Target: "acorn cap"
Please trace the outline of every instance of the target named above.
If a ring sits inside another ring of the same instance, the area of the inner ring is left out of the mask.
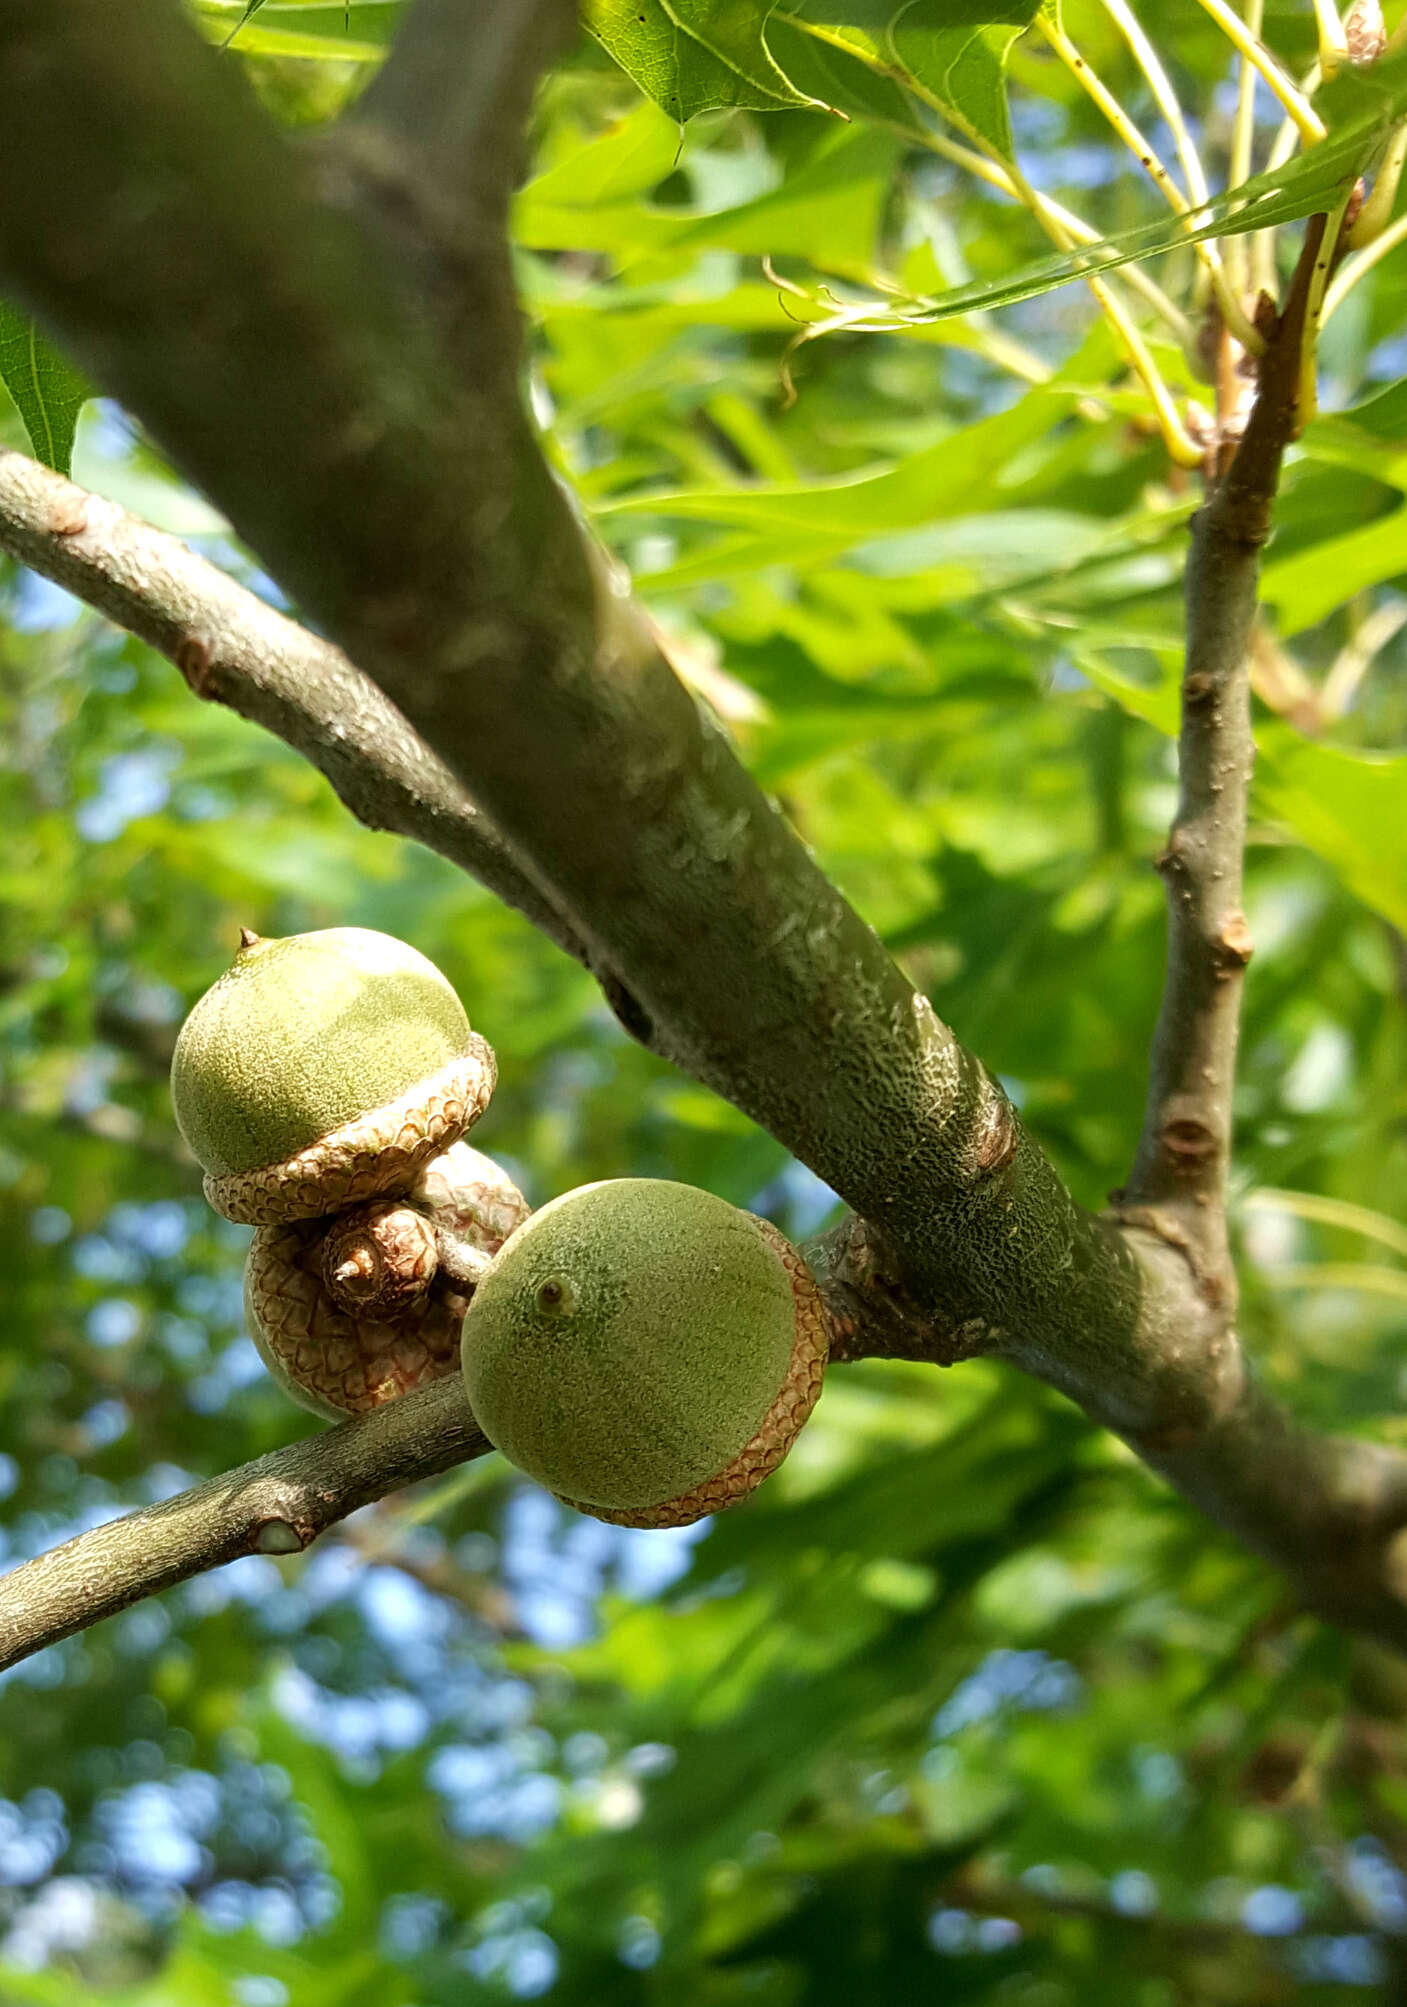
[[[819,1294],[806,1266],[774,1228],[705,1191],[667,1181],[624,1179],[581,1187],[540,1208],[507,1242],[477,1286],[466,1318],[462,1354],[468,1400],[483,1431],[517,1466],[583,1512],[627,1524],[683,1524],[735,1502],[781,1461],[819,1391],[827,1344]]]
[[[436,1225],[491,1257],[530,1215],[531,1207],[502,1164],[460,1140],[430,1159],[421,1169],[407,1196],[433,1219]]]
[[[178,1036],[172,1067],[172,1094],[177,1126],[206,1170],[206,1197],[225,1216],[258,1224],[313,1217],[408,1185],[427,1159],[463,1133],[485,1106],[495,1080],[491,1050],[471,1029],[457,994],[433,964],[407,944],[369,929],[339,928],[268,941],[248,934],[232,966],[195,1005]]]
[[[245,1323],[261,1358],[275,1380],[300,1405],[331,1420],[366,1412],[431,1380],[455,1372],[466,1299],[455,1287],[436,1280],[413,1312],[403,1316],[349,1313],[337,1304],[325,1286],[323,1272],[325,1220],[259,1227],[244,1262]]]

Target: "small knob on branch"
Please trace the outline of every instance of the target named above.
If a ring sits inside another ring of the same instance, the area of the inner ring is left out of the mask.
[[[327,1289],[339,1307],[353,1315],[395,1317],[412,1309],[425,1294],[438,1269],[436,1235],[423,1214],[405,1203],[382,1199],[353,1209],[335,1219],[323,1242],[322,1267]]]

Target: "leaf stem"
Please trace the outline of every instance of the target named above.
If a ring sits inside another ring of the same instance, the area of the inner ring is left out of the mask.
[[[1043,13],[1037,20],[1044,37],[1108,121],[1118,138],[1144,169],[1175,214],[1184,219],[1188,214],[1190,203],[1172,179],[1149,140],[1055,21]],[[1225,324],[1246,351],[1260,356],[1264,351],[1264,340],[1247,315],[1237,288],[1230,283],[1215,245],[1202,239],[1194,244],[1194,253],[1207,274]]]
[[[1348,51],[1343,25],[1333,0],[1314,0],[1319,40],[1319,62],[1324,77],[1329,80],[1336,74],[1347,58]]]
[[[1102,0],[1105,9],[1121,33],[1148,82],[1156,103],[1171,131],[1192,204],[1199,207],[1208,200],[1208,188],[1202,163],[1186,123],[1179,100],[1153,46],[1125,0]]]
[[[1229,152],[1227,182],[1228,189],[1234,189],[1250,178],[1253,152],[1255,88],[1257,71],[1243,54],[1240,62],[1237,98]],[[1227,242],[1226,254],[1228,266],[1236,275],[1238,285],[1243,293],[1249,288],[1251,274],[1248,248],[1242,238],[1233,235]],[[1259,41],[1263,20],[1263,0],[1246,0],[1246,27]]]
[[[1323,140],[1327,129],[1299,90],[1285,73],[1258,37],[1224,0],[1198,0],[1200,4],[1247,61],[1257,70],[1294,123],[1303,141],[1308,144]]]
[[[953,108],[922,88],[914,78],[905,77],[905,87],[940,118],[956,127],[971,144],[965,144],[933,131],[922,135],[921,144],[1024,204],[1054,239],[1051,221],[1061,224],[1077,243],[1100,243],[1102,234],[1051,198],[1031,188],[971,127],[956,117]],[[1142,295],[1189,355],[1195,350],[1195,333],[1188,318],[1140,267],[1133,263],[1122,268],[1127,284]],[[792,14],[787,16],[793,28],[864,63],[874,73],[894,80],[890,66],[823,26]]]
[[[1278,235],[1276,227],[1254,233],[1252,248],[1252,288],[1258,292],[1263,291],[1273,299],[1278,298],[1279,280],[1275,251]],[[1266,173],[1274,173],[1287,164],[1294,152],[1300,136],[1294,121],[1286,116],[1278,128],[1266,162]],[[1323,79],[1317,60],[1305,73],[1299,87],[1306,99],[1311,98]]]
[[[1353,192],[1350,188],[1330,213],[1315,256],[1309,283],[1299,363],[1298,412],[1296,430],[1297,437],[1317,414],[1317,347],[1328,283],[1338,247],[1344,217]]]
[[[1306,1220],[1375,1240],[1395,1253],[1407,1259],[1407,1229],[1394,1219],[1368,1208],[1328,1196],[1270,1187],[1258,1187],[1247,1194],[1242,1203],[1244,1209],[1286,1211]]]
[[[1203,451],[1187,431],[1159,369],[1141,333],[1115,292],[1100,274],[1084,274],[1085,281],[1123,348],[1127,361],[1143,383],[1149,395],[1167,451],[1175,464],[1190,468],[1202,465]],[[1071,236],[1055,219],[1040,215],[1039,197],[1014,161],[1008,169],[1017,191],[1061,250],[1071,248]]]
[[[1407,156],[1407,121],[1395,130],[1375,173],[1373,185],[1348,235],[1348,242],[1355,250],[1369,245],[1385,231],[1397,194]]]
[[[1317,709],[1326,723],[1343,717],[1352,705],[1362,682],[1380,651],[1407,625],[1407,602],[1391,599],[1382,603],[1366,615],[1335,659],[1318,693]]]
[[[1046,233],[1058,242],[1053,224],[1064,230],[1075,244],[1095,244],[1101,242],[1101,233],[1078,215],[1023,181],[1021,186],[1005,166],[942,134],[931,134],[927,142],[931,150],[1029,208]],[[1184,349],[1190,353],[1195,344],[1195,332],[1187,316],[1139,265],[1131,263],[1121,268],[1121,275],[1131,289],[1138,291]]]
[[[1371,243],[1347,258],[1326,289],[1320,319],[1321,327],[1330,319],[1350,290],[1362,280],[1374,266],[1407,238],[1407,210]]]

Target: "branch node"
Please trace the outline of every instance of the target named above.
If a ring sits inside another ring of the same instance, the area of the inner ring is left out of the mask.
[[[252,1551],[269,1555],[289,1555],[302,1551],[313,1536],[311,1528],[306,1535],[291,1523],[281,1518],[271,1517],[260,1522],[255,1530],[251,1545]]]
[[[978,1173],[993,1174],[1005,1168],[1015,1156],[1019,1145],[1020,1132],[1013,1108],[999,1090],[993,1089],[991,1096],[984,1104],[979,1114],[970,1145],[973,1167]]]
[[[88,497],[82,490],[70,487],[66,491],[54,495],[49,501],[45,510],[44,525],[49,534],[62,537],[73,537],[83,533],[88,525]]]
[[[1168,1162],[1174,1171],[1183,1174],[1196,1171],[1216,1157],[1219,1146],[1215,1133],[1195,1115],[1173,1116],[1164,1123],[1160,1132],[1160,1141]]]
[[[213,701],[217,695],[214,685],[212,651],[210,645],[199,636],[188,634],[181,639],[177,646],[174,657],[176,665],[193,694],[202,700]]]
[[[1223,980],[1245,968],[1254,953],[1254,942],[1244,913],[1238,910],[1229,916],[1223,924],[1216,938],[1216,947],[1219,959],[1218,978]]]

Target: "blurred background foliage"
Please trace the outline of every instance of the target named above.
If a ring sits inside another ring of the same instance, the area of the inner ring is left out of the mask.
[[[1407,1668],[1297,1614],[1281,1586],[1054,1395],[983,1362],[946,1373],[876,1361],[836,1372],[790,1463],[738,1514],[685,1533],[624,1532],[573,1516],[492,1459],[363,1512],[303,1558],[249,1558],[39,1655],[0,1682],[0,2002],[189,2007],[405,2007],[511,1999],[699,2007],[871,2001],[1141,2007],[1401,1999],[1407,1980]],[[585,40],[545,84],[516,223],[535,403],[552,451],[640,588],[674,655],[834,877],[1008,1090],[1086,1204],[1119,1182],[1136,1134],[1162,961],[1162,898],[1151,865],[1171,808],[1180,572],[1196,482],[1170,466],[1086,294],[1074,286],[983,317],[795,338],[835,307],[1016,270],[1044,249],[1029,215],[887,123],[800,110],[706,112],[681,132]],[[631,1172],[696,1181],[804,1236],[826,1221],[832,1196],[731,1109],[628,1044],[583,972],[438,859],[357,826],[291,752],[189,693],[174,669],[34,577],[0,564],[0,1215],[7,1310],[0,1336],[0,1552],[9,1562],[307,1432],[241,1331],[242,1231],[213,1217],[171,1123],[165,1077],[177,1023],[249,924],[265,935],[349,922],[403,934],[442,965],[500,1054],[501,1088],[478,1134],[538,1202],[581,1181]],[[1264,1376],[1312,1422],[1406,1441],[1407,1220],[1407,554],[1399,519],[1407,476],[1407,255],[1398,252],[1349,293],[1325,335],[1321,417],[1292,457],[1267,574],[1248,907],[1258,951],[1248,990],[1235,1174],[1246,1339]],[[1012,128],[1027,173],[1103,231],[1149,220],[1152,202],[1067,74],[1031,39],[1012,52]],[[365,81],[396,9],[267,0],[233,44],[261,96],[288,123],[325,120]],[[271,597],[275,590],[116,407],[90,402],[79,423],[75,476],[178,532]],[[1189,0],[1153,24],[1210,163],[1224,159],[1237,89],[1225,42]],[[1065,18],[1157,138],[1166,136],[1102,11]],[[1270,0],[1266,32],[1297,71],[1313,57],[1312,9]],[[194,11],[222,38],[243,9],[203,0]],[[1157,338],[1168,381],[1193,386],[1188,357]],[[1188,254],[1172,252],[1159,277],[1186,297]]]

